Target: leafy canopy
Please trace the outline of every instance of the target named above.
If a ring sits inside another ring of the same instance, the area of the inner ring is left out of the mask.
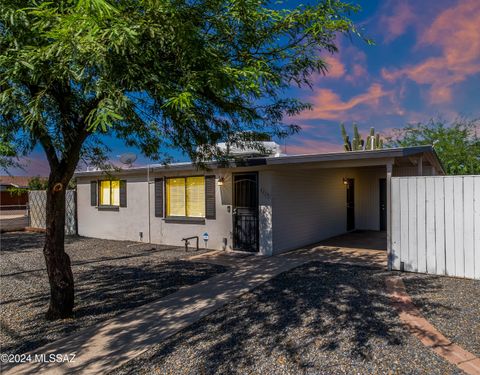
[[[25,154],[39,143],[45,151],[52,170],[72,173],[80,158],[93,159],[106,150],[98,135],[109,135],[123,139],[127,145],[139,147],[147,157],[158,159],[164,157],[159,150],[166,145],[181,148],[195,161],[197,157],[197,146],[214,144],[241,131],[260,131],[279,136],[285,136],[299,129],[293,124],[286,124],[283,117],[297,114],[310,106],[285,96],[285,90],[292,85],[308,85],[312,73],[327,73],[327,67],[321,57],[322,50],[333,54],[337,51],[336,40],[339,34],[358,34],[349,18],[350,13],[359,10],[356,6],[336,0],[325,0],[312,5],[299,5],[294,1],[286,3],[295,7],[282,10],[282,3],[263,0],[94,0],[2,0],[0,8],[0,103],[1,139],[3,143],[12,138],[17,152]],[[218,156],[214,147],[202,147],[201,152],[208,158]]]
[[[436,120],[433,119],[426,123],[410,124],[402,129],[394,129],[394,135],[388,138],[388,146],[393,147],[404,147],[424,145],[433,145],[444,167],[447,174],[457,175],[460,174],[480,174],[480,121],[460,118],[448,123],[440,119]]]

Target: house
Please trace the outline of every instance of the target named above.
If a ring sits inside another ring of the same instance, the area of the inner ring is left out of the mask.
[[[110,174],[100,171],[77,171],[78,235],[107,239],[139,241],[182,246],[184,237],[198,236],[206,247],[214,249],[229,249],[256,252],[263,255],[271,255],[315,243],[324,239],[354,230],[385,231],[389,223],[390,180],[392,176],[408,176],[444,174],[440,161],[431,146],[320,154],[253,157],[226,167],[213,162],[208,165],[208,170],[198,170],[192,163],[182,163],[129,168]]]
[[[21,188],[26,189],[31,178],[32,177],[20,176],[0,176],[0,210],[16,210],[27,204],[28,200],[28,194],[26,191],[22,192],[13,193],[9,190]]]

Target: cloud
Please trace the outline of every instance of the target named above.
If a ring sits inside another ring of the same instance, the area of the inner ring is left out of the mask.
[[[341,144],[328,141],[315,140],[309,139],[301,139],[295,144],[291,145],[287,143],[287,154],[292,155],[318,153],[341,152],[343,149]]]
[[[404,0],[393,2],[388,0],[382,9],[379,21],[379,25],[384,34],[384,41],[388,43],[403,35],[409,27],[416,24],[417,19],[409,3]]]
[[[426,59],[417,64],[411,65],[395,70],[382,69],[382,76],[386,81],[394,82],[403,78],[407,78],[419,84],[429,85],[428,99],[431,104],[437,104],[449,102],[453,99],[453,90],[455,85],[465,81],[472,75],[480,73],[480,36],[478,32],[478,21],[480,17],[480,0],[464,0],[440,13],[429,27],[424,30],[417,43],[416,50],[420,51],[432,47],[439,48],[440,54]]]
[[[298,119],[307,120],[315,119],[332,120],[344,120],[351,119],[355,115],[353,110],[360,106],[367,106],[371,110],[378,107],[382,98],[391,96],[392,93],[383,89],[382,85],[378,83],[375,83],[370,86],[368,90],[345,101],[341,99],[339,95],[330,89],[321,89],[317,90],[314,96],[309,99],[313,106],[313,110],[304,112],[297,117]]]
[[[344,76],[345,74],[345,66],[341,61],[339,56],[337,55],[333,55],[335,56],[328,56],[325,58],[325,62],[326,62],[328,66],[328,70],[327,77],[335,78],[339,78]]]

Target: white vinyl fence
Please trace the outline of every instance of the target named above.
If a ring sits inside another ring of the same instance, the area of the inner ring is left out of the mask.
[[[392,227],[392,248],[390,260],[393,269],[424,273],[480,279],[480,175],[470,176],[392,177],[391,203]]]

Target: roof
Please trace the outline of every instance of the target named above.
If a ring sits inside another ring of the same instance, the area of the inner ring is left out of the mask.
[[[0,176],[0,185],[6,185],[18,187],[27,187],[29,182],[32,178],[31,176]]]
[[[240,162],[231,163],[227,167],[215,161],[207,163],[208,168],[230,168],[254,166],[284,165],[306,163],[344,161],[366,159],[379,159],[403,157],[408,157],[423,154],[429,154],[430,160],[438,170],[444,171],[443,167],[437,155],[432,146],[418,146],[416,147],[394,148],[375,150],[326,153],[291,155],[272,157],[258,157],[246,159]],[[149,169],[150,171],[163,170],[191,170],[196,168],[194,164],[190,162],[181,162],[183,163],[161,164],[151,164],[146,166],[136,167],[121,170],[121,173],[137,173]],[[79,171],[75,173],[75,177],[97,175],[104,171],[98,170],[91,171]]]

